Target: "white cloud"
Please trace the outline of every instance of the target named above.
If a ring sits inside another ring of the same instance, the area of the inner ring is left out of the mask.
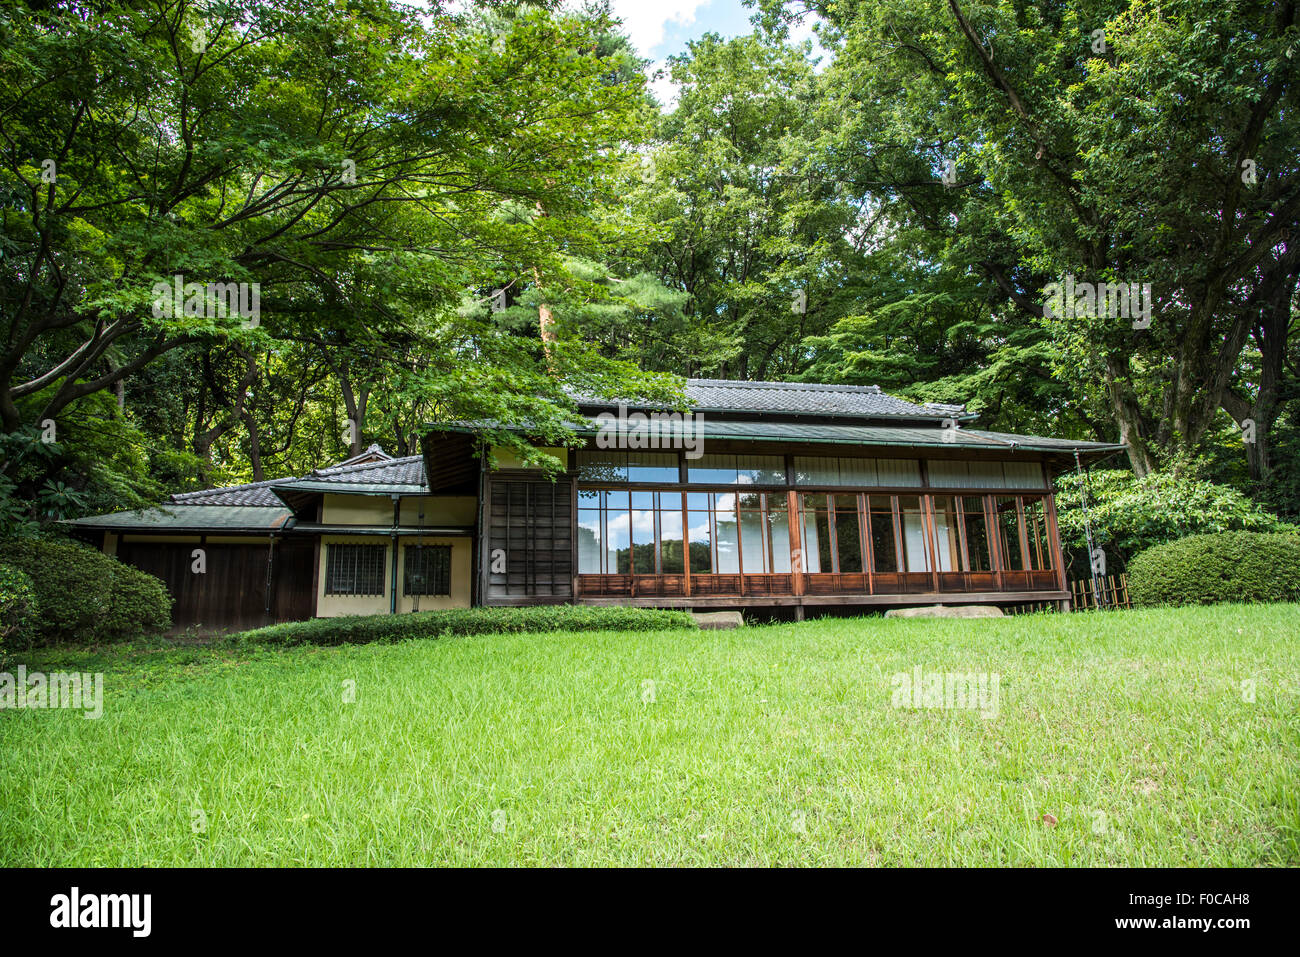
[[[651,51],[663,42],[667,24],[671,22],[686,26],[694,23],[697,9],[708,4],[711,0],[663,0],[656,2],[649,0],[613,0],[612,7],[613,13],[623,21],[624,28],[638,52],[645,57],[652,56]]]

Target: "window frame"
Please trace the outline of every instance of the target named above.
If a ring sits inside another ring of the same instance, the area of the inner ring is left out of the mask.
[[[445,544],[404,543],[402,557],[402,595],[412,597],[451,597],[453,572],[452,567],[452,554],[453,546]],[[444,555],[445,567],[445,591],[410,591],[412,568],[411,553],[416,552],[426,564],[425,572],[430,581],[426,581],[426,588],[438,584],[436,575],[429,575],[427,563],[429,559],[423,554],[431,550]]]
[[[326,542],[326,561],[322,595],[326,597],[382,597],[386,592],[388,569],[388,544],[377,544],[370,542]],[[336,581],[342,570],[339,564],[349,554],[356,555],[349,570],[352,578],[350,587],[339,588]],[[378,576],[377,591],[360,590],[362,573],[372,577],[377,570]],[[363,567],[362,560],[368,550],[378,555],[377,568]]]

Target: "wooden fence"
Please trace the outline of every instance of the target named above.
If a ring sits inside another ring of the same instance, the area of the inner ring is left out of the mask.
[[[1132,604],[1129,596],[1127,574],[1099,576],[1096,589],[1091,578],[1069,581],[1070,611],[1121,608],[1131,608]],[[1002,605],[1003,613],[1010,615],[1060,611],[1057,601]]]
[[[1132,608],[1129,595],[1127,574],[1120,575],[1098,576],[1095,584],[1091,577],[1069,582],[1071,597],[1071,609],[1076,611],[1103,608]]]

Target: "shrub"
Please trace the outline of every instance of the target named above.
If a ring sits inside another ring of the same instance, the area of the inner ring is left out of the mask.
[[[1091,473],[1088,480],[1088,503],[1095,544],[1105,551],[1109,568],[1121,571],[1132,557],[1150,547],[1197,534],[1233,531],[1284,532],[1297,530],[1234,489],[1200,479],[1179,477],[1167,472],[1153,473],[1140,480],[1127,470],[1107,470]],[[1072,561],[1072,574],[1081,577],[1087,574],[1087,552],[1077,473],[1069,472],[1058,478],[1058,520],[1063,547]]]
[[[1128,572],[1130,596],[1136,605],[1213,604],[1227,602],[1275,602],[1300,600],[1300,536],[1292,534],[1269,534],[1246,532],[1228,532],[1191,536],[1143,551],[1131,561]]]
[[[265,627],[237,635],[237,641],[262,644],[296,645],[301,644],[328,645],[375,642],[390,642],[413,638],[435,638],[439,636],[534,632],[587,631],[645,632],[697,627],[692,616],[686,612],[634,608],[546,605],[524,607],[456,609],[396,615],[349,616],[333,618],[320,618]]]
[[[26,572],[34,586],[38,608],[34,621],[34,640],[47,645],[62,642],[89,643],[115,642],[166,629],[170,624],[171,599],[161,581],[96,550],[75,543],[36,539],[16,540],[0,540],[0,562],[6,562]]]
[[[5,660],[7,651],[17,645],[26,643],[32,637],[33,619],[38,608],[35,590],[31,578],[21,569],[8,564],[0,564],[0,666]]]

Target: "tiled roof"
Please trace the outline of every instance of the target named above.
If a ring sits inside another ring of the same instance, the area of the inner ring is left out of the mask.
[[[363,464],[379,460],[390,461],[394,458],[387,453],[377,444],[372,444],[360,453],[329,468],[339,468],[359,464]]]
[[[420,455],[396,459],[386,454],[375,444],[354,459],[365,459],[359,464],[351,464],[353,459],[315,471],[303,478],[289,477],[228,487],[173,494],[168,501],[175,504],[217,506],[253,506],[283,508],[284,504],[274,492],[274,488],[303,483],[332,483],[352,485],[419,485],[423,483],[423,463]],[[383,457],[378,461],[370,461],[377,456]]]
[[[152,529],[171,532],[219,530],[224,531],[254,531],[269,532],[285,527],[292,514],[277,498],[275,507],[260,506],[167,504],[154,508],[120,512],[69,520],[68,524],[113,530]]]
[[[342,464],[319,469],[300,479],[285,480],[275,484],[282,485],[301,483],[334,483],[352,485],[364,484],[387,485],[419,485],[424,483],[423,457],[419,455],[400,458],[392,458],[382,461],[352,465]]]
[[[277,488],[360,490],[391,489],[398,491],[418,491],[424,483],[423,461],[420,455],[394,459],[376,445],[341,463],[317,470],[302,478],[287,478],[174,494],[160,507],[86,517],[69,522],[86,527],[113,529],[162,528],[171,531],[194,529],[223,529],[271,530],[283,527],[293,513],[275,492]]]
[[[283,507],[283,503],[274,494],[271,487],[285,480],[272,480],[221,488],[217,488],[174,494],[170,496],[169,502],[177,504],[194,505]]]
[[[931,419],[965,415],[964,406],[933,404],[922,405],[884,393],[878,386],[704,379],[686,379],[684,393],[696,412],[732,412],[893,418],[898,417]],[[618,401],[578,396],[577,401],[584,406],[615,407]]]
[[[657,427],[659,436],[669,438],[681,435],[690,440],[703,440],[706,453],[708,441],[722,440],[795,442],[902,447],[943,447],[990,451],[1086,452],[1091,455],[1120,450],[1123,446],[1113,444],[993,432],[962,428],[946,429],[930,426],[905,427],[901,425],[879,426],[835,422],[823,423],[726,420],[706,417],[693,423],[665,418]],[[581,432],[597,435],[599,427],[595,422]]]

